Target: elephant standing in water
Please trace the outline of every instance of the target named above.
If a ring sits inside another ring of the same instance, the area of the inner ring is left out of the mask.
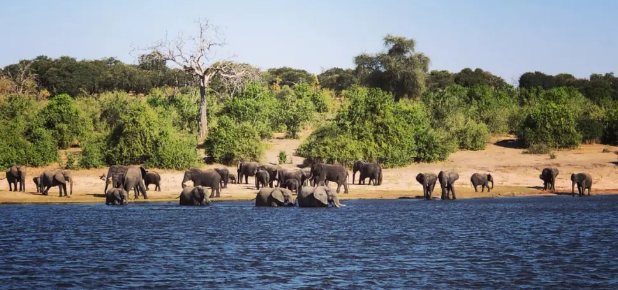
[[[449,171],[441,171],[438,176],[438,179],[440,183],[442,191],[441,199],[443,200],[447,200],[451,199],[451,193],[452,195],[452,200],[456,199],[454,182],[459,179],[459,177],[458,173]]]
[[[416,177],[416,179],[423,187],[424,198],[427,200],[430,200],[432,194],[435,187],[436,182],[438,178],[435,174],[431,173],[419,173]]]
[[[239,162],[237,169],[238,179],[238,183],[242,183],[243,176],[245,179],[245,184],[248,184],[248,177],[251,176],[255,176],[260,165],[256,162],[241,162],[240,164]]]
[[[260,185],[263,187],[268,187],[269,183],[270,180],[268,171],[260,169],[257,170],[255,177],[256,188],[259,189],[260,189]]]
[[[294,203],[291,191],[280,187],[271,188],[265,187],[258,192],[256,197],[255,206],[262,207],[268,206],[272,207],[289,206],[293,206]]]
[[[334,190],[328,187],[324,186],[320,186],[316,187],[302,187],[297,195],[297,199],[299,207],[327,207],[332,204],[336,207],[341,207],[346,205],[341,204],[339,200],[338,195]]]
[[[344,193],[348,193],[348,188],[347,179],[349,174],[345,168],[341,165],[331,165],[320,163],[312,165],[311,176],[316,179],[316,184],[320,184],[320,182],[332,181],[337,183],[337,193],[339,193],[342,185],[344,188]]]
[[[6,170],[6,178],[9,185],[9,191],[20,191],[25,192],[26,166],[13,166]],[[19,183],[19,189],[17,186]]]
[[[575,184],[577,184],[579,196],[584,196],[587,188],[588,190],[588,196],[590,196],[592,183],[593,182],[592,177],[590,174],[586,173],[576,173],[578,174],[573,174],[571,175],[572,185],[572,196],[574,196],[574,190]]]
[[[544,185],[544,189],[542,190],[548,190],[555,192],[555,184],[556,178],[560,171],[556,168],[544,168],[541,173],[539,177],[543,181]]]
[[[210,201],[206,195],[205,189],[201,186],[190,187],[186,186],[188,187],[184,187],[179,197],[181,206],[199,206],[210,205]]]
[[[110,188],[106,193],[106,205],[123,205],[127,204],[128,200],[128,194],[124,189],[120,188]]]
[[[39,177],[39,182],[40,192],[44,195],[48,195],[48,191],[50,187],[57,186],[59,187],[60,197],[62,197],[64,191],[64,196],[67,196],[67,189],[66,184],[69,183],[70,185],[70,190],[69,194],[72,195],[73,180],[71,172],[66,170],[45,170]]]
[[[478,192],[477,187],[479,184],[482,188],[482,192],[484,192],[485,187],[487,188],[489,193],[494,186],[494,180],[491,174],[486,174],[474,173],[471,177],[471,182],[475,190],[475,192]],[[489,182],[491,182],[491,187],[489,186]]]
[[[185,183],[190,180],[193,182],[193,187],[201,186],[210,187],[211,191],[210,198],[215,197],[216,192],[216,197],[220,197],[220,188],[221,176],[216,171],[212,170],[207,170],[203,171],[195,168],[185,171],[185,173],[181,185],[182,189],[186,187]]]

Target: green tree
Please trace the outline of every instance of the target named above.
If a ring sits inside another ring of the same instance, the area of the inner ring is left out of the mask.
[[[58,142],[58,148],[65,149],[72,145],[73,143],[82,131],[82,125],[80,122],[79,112],[78,107],[74,99],[64,93],[51,99],[47,105],[43,109],[41,113],[41,119],[44,127],[50,130],[54,139]]]

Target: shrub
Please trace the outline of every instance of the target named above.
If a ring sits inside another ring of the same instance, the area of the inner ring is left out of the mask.
[[[206,154],[210,155],[216,161],[225,164],[232,164],[238,161],[247,161],[251,160],[256,161],[263,155],[264,147],[258,132],[253,125],[247,122],[240,123],[234,122],[229,116],[221,116],[216,127],[210,129],[206,142]]]
[[[410,104],[403,102],[394,102],[392,95],[378,89],[354,88],[343,93],[347,101],[332,121],[314,131],[297,150],[298,154],[312,161],[336,162],[349,165],[358,159],[371,160],[379,160],[385,167],[406,165],[416,161],[432,161],[445,159],[452,150],[451,144],[447,140],[446,134],[436,132],[431,128],[429,118],[425,113],[426,109],[420,104]]]
[[[54,96],[42,110],[41,115],[43,125],[52,132],[52,136],[57,142],[59,148],[65,149],[72,145],[74,141],[82,131],[82,123],[80,123],[79,112],[76,102],[68,95],[63,94]]]
[[[65,162],[64,168],[67,169],[78,169],[79,167],[79,165],[80,153],[72,152],[65,152],[66,164]]]
[[[556,153],[553,151],[549,153],[550,160],[551,158],[552,160],[557,158]]]
[[[162,130],[156,143],[156,149],[151,159],[146,162],[149,167],[166,168],[180,170],[189,168],[195,166],[198,162],[198,155],[196,150],[197,144],[196,138],[192,136],[188,137],[180,137],[170,125]]]
[[[547,154],[552,152],[550,147],[546,144],[541,143],[537,144],[532,144],[528,149],[524,150],[524,153],[527,154]]]
[[[105,160],[104,149],[105,143],[101,140],[88,140],[80,143],[82,150],[82,154],[79,160],[78,164],[80,168],[88,168],[86,169],[95,168],[100,168],[106,166]]]
[[[476,150],[481,150],[485,149],[486,143],[489,139],[489,131],[487,127],[484,123],[477,123],[471,120],[464,127],[462,132],[459,136],[459,149]]]
[[[285,151],[280,151],[278,155],[278,163],[281,164],[285,164],[287,161],[287,155]]]
[[[524,141],[527,146],[535,144],[545,144],[551,148],[575,148],[581,143],[582,137],[576,128],[576,121],[573,115],[565,105],[559,105],[552,103],[549,103],[536,106],[528,110],[518,133],[518,137]]]

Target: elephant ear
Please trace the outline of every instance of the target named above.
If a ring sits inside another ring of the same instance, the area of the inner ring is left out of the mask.
[[[314,196],[316,200],[325,205],[329,204],[328,203],[328,195],[324,189],[322,188],[316,188],[316,190],[314,192]]]
[[[284,203],[285,201],[284,196],[281,190],[274,190],[271,194],[272,198],[280,202],[280,203]]]
[[[120,195],[121,191],[119,190],[114,190],[114,192],[113,192],[116,199],[118,200],[122,200],[121,193]]]

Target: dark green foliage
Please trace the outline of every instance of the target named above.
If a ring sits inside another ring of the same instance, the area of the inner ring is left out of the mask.
[[[218,125],[210,130],[206,143],[206,154],[214,158],[215,161],[224,164],[233,164],[238,161],[258,161],[263,154],[264,148],[258,132],[252,124],[247,122],[239,123],[233,120],[228,116],[222,116],[218,121]]]
[[[547,144],[541,143],[537,144],[532,144],[528,149],[524,150],[524,153],[527,154],[548,154],[552,152],[550,147]]]
[[[321,87],[324,88],[330,89],[334,91],[339,94],[344,90],[348,89],[359,82],[353,69],[332,68],[323,72],[317,76]]]
[[[197,142],[194,136],[179,136],[170,125],[164,126],[159,133],[158,139],[155,144],[155,150],[151,159],[149,159],[146,163],[149,167],[166,168],[180,170],[189,168],[194,166],[199,162],[196,150]]]
[[[386,167],[406,165],[414,161],[432,161],[445,159],[452,149],[446,141],[446,136],[431,129],[429,120],[422,105],[416,104],[396,103],[390,94],[377,89],[356,88],[343,93],[347,101],[333,120],[315,131],[309,137],[297,150],[298,154],[312,161],[336,162],[349,165],[358,159],[371,160],[378,160]]]
[[[304,83],[309,84],[313,83],[314,76],[306,71],[301,69],[296,69],[288,67],[283,67],[279,68],[272,68],[267,70],[267,75],[265,78],[268,83],[272,83],[279,79],[279,85],[282,86],[286,85],[291,87],[298,84]]]
[[[62,95],[58,95],[51,99],[41,112],[41,121],[44,127],[50,130],[54,139],[58,142],[58,148],[65,149],[72,145],[73,143],[82,131],[82,125],[80,122],[78,107],[75,101],[69,95],[63,94]]]
[[[223,116],[227,116],[238,123],[251,123],[258,133],[261,139],[270,138],[273,131],[277,130],[280,125],[278,121],[282,116],[279,111],[279,101],[274,97],[273,93],[262,86],[254,83],[248,86],[248,88],[237,97],[226,100],[222,109],[219,114],[219,117]]]
[[[278,163],[281,164],[285,164],[287,161],[287,155],[285,151],[280,151],[278,155]]]
[[[537,105],[529,109],[525,116],[521,127],[518,133],[518,138],[522,139],[528,147],[534,144],[545,144],[551,148],[575,148],[581,143],[582,135],[576,130],[576,119],[569,109],[567,105],[551,103]]]
[[[93,168],[98,168],[106,166],[105,157],[105,142],[94,138],[88,141],[80,142],[80,145],[82,149],[82,153],[80,159],[79,157],[78,166],[80,168],[84,168],[88,169]]]

